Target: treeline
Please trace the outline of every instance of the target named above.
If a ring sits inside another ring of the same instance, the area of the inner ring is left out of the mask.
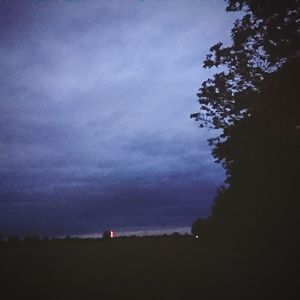
[[[136,235],[124,236],[116,236],[112,239],[105,236],[100,237],[96,238],[84,238],[67,236],[65,237],[41,237],[37,235],[33,235],[22,238],[16,235],[9,235],[5,238],[0,234],[0,245],[38,245],[58,243],[65,242],[92,242],[112,240],[141,239],[141,238],[145,239],[160,238],[191,238],[191,235],[187,233],[181,234],[177,232],[170,233],[172,234],[154,235],[140,236]]]
[[[236,21],[232,30],[232,46],[224,47],[221,42],[213,46],[204,63],[205,68],[221,67],[223,71],[218,73],[203,83],[198,93],[201,110],[196,117],[202,127],[221,129],[222,133],[216,138],[209,140],[215,160],[223,165],[226,171],[226,179],[223,186],[219,188],[209,217],[196,220],[192,227],[192,232],[203,239],[242,245],[268,245],[274,249],[294,247],[299,240],[299,219],[300,121],[299,73],[300,69],[300,5],[298,0],[282,1],[252,0],[227,0],[227,11],[245,11],[243,18]]]

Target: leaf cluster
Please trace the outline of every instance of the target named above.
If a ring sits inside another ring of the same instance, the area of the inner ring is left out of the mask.
[[[227,11],[244,11],[244,16],[240,19],[236,20],[231,31],[232,45],[226,47],[220,42],[212,46],[203,64],[203,68],[217,68],[221,67],[222,71],[217,73],[203,83],[197,95],[200,105],[201,118],[197,118],[203,126],[209,123],[214,128],[225,128],[259,110],[262,104],[256,101],[255,95],[260,94],[259,85],[269,74],[275,72],[285,64],[295,60],[299,60],[300,54],[300,1],[296,0],[280,1],[256,0],[227,0]],[[202,119],[206,121],[201,123]]]

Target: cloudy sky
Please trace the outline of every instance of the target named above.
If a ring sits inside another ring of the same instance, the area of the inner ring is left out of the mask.
[[[229,43],[232,24],[237,15],[225,13],[225,3],[221,0],[72,0],[22,0],[18,1],[0,1],[0,195],[0,233],[35,234],[53,235],[96,232],[109,228],[124,229],[189,226],[196,217],[207,215],[217,187],[222,181],[224,176],[222,168],[213,162],[206,139],[218,133],[199,129],[197,124],[188,117],[190,113],[198,110],[196,93],[201,84],[213,72],[202,69],[202,62],[211,45],[219,41]]]

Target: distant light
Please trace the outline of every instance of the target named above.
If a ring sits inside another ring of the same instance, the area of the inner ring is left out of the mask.
[[[114,232],[112,231],[110,231],[110,238],[114,238]]]
[[[199,236],[197,235],[194,237],[199,238]]]

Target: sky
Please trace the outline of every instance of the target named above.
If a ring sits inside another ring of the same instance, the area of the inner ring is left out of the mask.
[[[207,139],[219,133],[199,128],[197,123],[188,116],[199,109],[196,93],[203,81],[213,74],[214,70],[203,70],[202,63],[211,46],[220,41],[230,43],[230,29],[237,15],[225,13],[225,3],[221,0],[56,0],[0,1],[0,234],[37,235],[61,235],[97,233],[109,228],[120,230],[136,230],[142,228],[166,228],[190,226],[197,217],[208,215],[217,187],[224,181],[224,172],[221,166],[214,163]]]

